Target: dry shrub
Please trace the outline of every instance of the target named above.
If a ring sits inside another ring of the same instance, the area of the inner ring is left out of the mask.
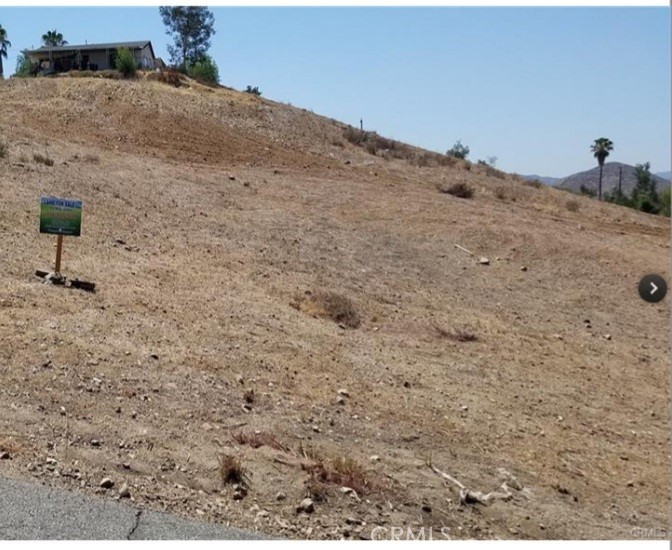
[[[234,440],[241,445],[246,445],[256,449],[265,446],[276,450],[287,451],[288,449],[272,434],[268,432],[242,432],[242,431],[233,435]]]
[[[467,184],[463,182],[459,182],[448,186],[440,185],[439,184],[438,188],[442,193],[446,193],[459,198],[467,199],[471,199],[474,193],[473,189]]]
[[[43,164],[47,166],[53,166],[54,164],[54,160],[46,156],[39,154],[33,154],[33,159],[35,162]]]
[[[98,164],[100,161],[99,157],[97,155],[87,154],[82,157],[82,161],[85,162],[94,164]]]
[[[371,141],[367,142],[366,143],[365,148],[368,153],[371,154],[375,155],[378,149],[375,142]]]
[[[447,330],[434,324],[434,328],[441,339],[443,338],[458,342],[473,342],[478,340],[478,337],[471,331],[467,329]]]
[[[67,75],[73,78],[78,78],[91,77],[96,76],[94,72],[90,70],[72,70],[67,73]]]
[[[539,189],[543,186],[543,183],[537,179],[533,179],[535,180],[523,180],[523,185]]]
[[[354,305],[350,299],[335,292],[318,290],[314,292],[309,291],[304,295],[296,299],[292,305],[301,311],[313,316],[330,319],[342,325],[353,329],[359,327],[361,323],[360,316]]]
[[[256,398],[254,390],[250,388],[250,389],[245,390],[243,396],[245,402],[249,404],[253,404],[255,402]]]
[[[8,147],[4,141],[0,141],[0,158],[4,158],[7,157],[8,153]]]
[[[95,72],[94,75],[105,79],[114,79],[114,80],[123,78],[123,76],[120,72],[116,70],[109,69]]]
[[[345,129],[344,136],[346,140],[355,145],[360,145],[366,141],[366,133],[351,126],[350,126]]]
[[[507,196],[507,189],[505,186],[501,185],[495,189],[494,194],[497,199],[501,200],[505,200]]]
[[[507,174],[502,171],[490,166],[486,166],[485,171],[486,175],[490,177],[494,177],[500,179],[506,179],[506,175]]]
[[[567,200],[566,205],[567,210],[571,212],[576,212],[579,210],[580,206],[578,201],[573,199],[569,199],[571,200]]]
[[[467,171],[471,171],[472,165],[472,163],[466,160],[462,162],[462,168]]]
[[[302,469],[308,473],[310,478],[306,486],[325,492],[326,486],[350,487],[359,494],[368,494],[377,486],[367,471],[355,460],[349,457],[339,456],[331,458],[326,458],[315,453],[311,462],[302,464]]]
[[[223,484],[245,483],[245,472],[238,458],[222,453],[219,457],[219,471],[220,479]]]
[[[182,82],[182,75],[177,70],[173,69],[164,69],[166,70],[161,70],[155,78],[160,82],[174,87],[180,87]]]

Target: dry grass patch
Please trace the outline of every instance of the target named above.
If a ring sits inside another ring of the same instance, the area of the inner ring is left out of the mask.
[[[50,167],[54,165],[54,160],[46,156],[39,154],[34,154],[33,156],[33,160],[38,163],[40,163]]]
[[[238,458],[224,453],[219,456],[219,476],[223,484],[233,484],[237,483],[242,484],[246,483],[245,471]]]
[[[478,340],[477,335],[472,331],[468,329],[447,330],[437,325],[433,325],[433,327],[440,338],[444,339],[448,339],[457,342],[473,342]]]
[[[277,450],[284,451],[288,451],[288,448],[283,445],[274,435],[268,432],[245,432],[241,431],[233,435],[234,440],[241,445],[249,446],[255,449],[265,446]]]
[[[380,487],[380,484],[375,481],[371,475],[359,462],[352,458],[344,456],[326,457],[313,449],[308,452],[304,449],[300,449],[304,452],[304,457],[311,461],[301,465],[302,469],[308,473],[310,477],[306,484],[316,497],[329,491],[329,486],[348,487],[354,490],[359,494],[367,494]]]
[[[537,179],[533,179],[535,180],[524,180],[523,179],[522,184],[528,187],[532,187],[538,189],[542,188],[543,187],[543,183]]]
[[[465,199],[469,199],[473,198],[474,192],[472,188],[468,184],[462,182],[449,185],[438,185],[439,191],[443,193],[449,194],[456,197]]]
[[[351,328],[356,328],[360,326],[361,322],[360,316],[352,301],[348,298],[335,292],[318,290],[314,292],[309,291],[304,295],[296,298],[292,304],[298,310],[315,317],[330,319],[339,324]]]
[[[574,199],[570,199],[569,201],[568,199],[565,205],[568,211],[573,212],[577,212],[580,208],[579,202],[578,201]]]

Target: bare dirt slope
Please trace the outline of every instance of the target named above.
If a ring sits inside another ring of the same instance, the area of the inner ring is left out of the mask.
[[[224,89],[171,88],[159,83],[60,78],[5,82],[0,85],[0,138],[8,144],[8,155],[0,161],[0,259],[4,275],[0,284],[0,452],[0,474],[117,497],[124,483],[136,504],[283,536],[317,538],[370,537],[373,527],[433,528],[456,538],[630,538],[636,528],[667,529],[670,494],[668,305],[643,303],[635,289],[644,273],[657,272],[669,279],[669,221],[547,188],[535,188],[476,166],[427,166],[368,153],[345,140],[343,125],[301,110]],[[32,273],[53,263],[55,237],[38,234],[38,204],[41,193],[84,200],[83,236],[65,239],[63,274],[97,282],[97,294],[45,285]],[[362,322],[356,329],[311,314],[310,298],[323,290],[351,299]],[[487,505],[461,505],[459,492],[428,467],[429,462],[474,490],[489,492],[506,481],[513,497]],[[220,480],[218,456],[238,458],[247,475],[247,494]],[[474,188],[473,199],[459,199],[436,188],[462,182]],[[314,499],[314,513],[295,511],[305,497]],[[34,153],[54,159],[53,167],[32,160]],[[100,488],[103,477],[114,481],[113,488]]]

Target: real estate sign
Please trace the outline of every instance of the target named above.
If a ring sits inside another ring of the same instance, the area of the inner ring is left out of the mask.
[[[80,236],[81,230],[82,200],[75,200],[63,199],[52,197],[41,197],[40,218],[40,233],[54,234],[68,236]]]

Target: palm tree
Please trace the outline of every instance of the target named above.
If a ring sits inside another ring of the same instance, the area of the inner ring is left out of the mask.
[[[41,37],[44,45],[44,46],[51,47],[55,47],[67,45],[68,43],[60,32],[59,34],[55,28],[53,31],[49,31]]]
[[[595,158],[597,158],[600,170],[599,171],[598,200],[602,200],[602,179],[603,167],[605,160],[613,149],[613,142],[607,138],[602,137],[595,140],[591,148]]]
[[[3,64],[2,60],[4,56],[5,60],[7,57],[7,48],[11,46],[11,42],[7,40],[7,33],[5,29],[0,25],[0,79],[4,78],[3,68]]]

